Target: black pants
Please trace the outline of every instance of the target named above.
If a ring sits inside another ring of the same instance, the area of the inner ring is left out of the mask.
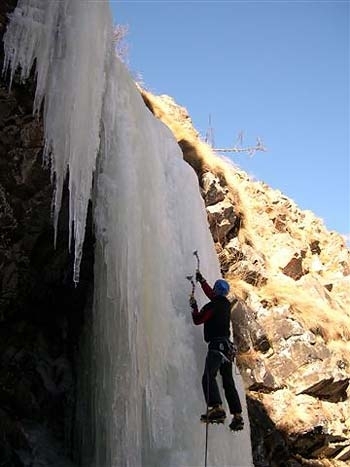
[[[204,372],[202,380],[202,386],[206,402],[209,407],[219,404],[221,405],[222,401],[216,379],[217,374],[219,370],[222,377],[223,386],[226,398],[231,414],[241,413],[242,409],[238,393],[235,386],[232,373],[232,363],[224,360],[221,354],[215,350],[208,350]]]

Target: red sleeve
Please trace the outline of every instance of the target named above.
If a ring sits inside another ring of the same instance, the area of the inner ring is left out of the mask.
[[[205,305],[199,312],[198,309],[193,309],[192,316],[192,317],[194,324],[199,325],[204,323],[210,319],[212,317],[213,313],[213,309]]]
[[[213,290],[206,281],[205,281],[201,283],[202,288],[207,297],[211,300],[215,297],[214,291]]]

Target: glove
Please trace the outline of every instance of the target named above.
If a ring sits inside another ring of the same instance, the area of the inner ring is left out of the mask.
[[[197,270],[196,275],[196,281],[200,283],[206,282],[205,281],[205,280],[199,270]]]
[[[189,301],[190,305],[192,308],[196,308],[197,307],[197,303],[195,298],[193,296],[191,297],[190,297]]]

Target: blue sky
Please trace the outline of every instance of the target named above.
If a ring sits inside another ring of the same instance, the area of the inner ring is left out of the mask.
[[[168,94],[188,110],[195,127],[204,137],[208,129],[210,115],[216,147],[230,147],[235,144],[239,132],[244,131],[244,145],[255,145],[255,137],[261,137],[268,151],[249,158],[246,154],[233,155],[232,160],[251,175],[292,198],[301,209],[309,209],[325,221],[327,228],[346,235],[350,233],[349,109],[349,1],[326,1],[142,1],[118,0],[111,2],[115,22],[128,25],[129,67],[135,75],[140,74],[148,90],[156,94]]]

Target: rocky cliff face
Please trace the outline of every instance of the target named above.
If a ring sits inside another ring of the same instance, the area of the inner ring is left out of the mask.
[[[301,211],[292,200],[263,183],[250,180],[248,175],[213,153],[210,147],[201,142],[185,109],[177,105],[167,96],[157,97],[141,90],[146,104],[155,115],[170,127],[183,150],[184,158],[195,168],[206,204],[209,222],[224,276],[231,284],[233,292],[232,319],[235,339],[239,347],[238,365],[246,385],[256,466],[339,465],[350,460],[350,406],[349,401],[350,349],[349,343],[350,331],[350,255],[343,238],[335,232],[328,232],[322,222],[309,211]]]
[[[349,341],[349,277],[350,272],[349,253],[342,238],[334,232],[327,232],[320,220],[307,211],[300,211],[293,201],[262,183],[251,181],[248,175],[217,157],[199,138],[185,110],[166,97],[158,98],[142,91],[146,105],[171,128],[183,151],[184,157],[197,173],[223,274],[230,281],[234,292],[232,313],[235,337],[240,349],[238,363],[246,385],[255,461],[256,466],[340,465],[350,459],[350,422],[349,395],[350,358]],[[52,191],[48,169],[42,166],[42,121],[32,117],[33,81],[21,84],[16,77],[11,91],[5,77],[0,78],[0,265],[0,464],[8,467],[57,465],[72,466],[76,391],[75,373],[81,328],[88,314],[93,280],[93,237],[90,215],[78,289],[72,286],[72,259],[67,248],[68,229],[67,196],[65,192],[59,228],[57,248],[53,249],[53,234],[50,216]],[[0,3],[0,40],[6,26],[7,15],[15,6],[16,0],[5,0]],[[1,47],[0,64],[2,69],[3,56]]]

